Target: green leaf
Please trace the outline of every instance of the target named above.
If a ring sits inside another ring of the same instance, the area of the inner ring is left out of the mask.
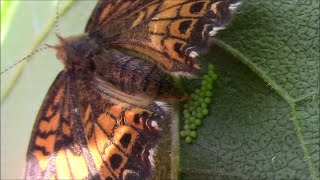
[[[303,0],[293,0],[270,1],[257,0],[255,1],[246,1],[235,16],[232,26],[220,33],[206,60],[215,65],[218,76],[210,117],[203,121],[203,127],[198,133],[198,139],[191,145],[182,142],[180,152],[180,162],[179,169],[181,179],[319,179],[319,103],[317,78],[319,53],[319,2]],[[48,88],[57,74],[64,67],[57,60],[53,51],[48,50],[36,54],[20,68],[16,67],[11,69],[1,77],[1,179],[20,178],[23,171],[26,151],[35,117]],[[33,50],[46,44],[55,44],[57,41],[53,32],[56,13],[56,2],[48,1],[20,1],[11,20],[9,30],[1,47],[1,72],[5,68],[29,54]],[[82,33],[88,18],[96,2],[92,1],[80,1],[75,3],[59,18],[59,27],[62,35],[67,36]],[[166,151],[162,151],[156,163],[165,161],[166,165],[156,165],[158,179],[164,179],[169,177],[169,172],[174,172],[176,167],[170,167],[170,158],[174,164],[177,157],[174,146],[170,157]],[[163,137],[162,145],[176,144],[177,135],[173,134],[173,141]],[[169,135],[170,129],[163,126],[164,135]],[[66,4],[60,2],[60,9],[64,9]],[[44,35],[50,30],[49,36]],[[173,130],[176,126],[175,120]]]
[[[1,46],[3,42],[6,38],[6,35],[9,29],[10,29],[10,24],[11,26],[12,19],[11,19],[14,15],[18,5],[19,5],[19,1],[1,1],[1,36]]]
[[[191,145],[182,142],[180,156],[180,179],[319,179],[319,58],[319,1],[295,0],[268,1],[258,0],[256,1],[244,1],[243,5],[235,15],[233,23],[231,27],[219,34],[215,43],[206,59],[215,65],[218,76],[210,117],[204,120],[203,128],[198,132],[198,139]]]

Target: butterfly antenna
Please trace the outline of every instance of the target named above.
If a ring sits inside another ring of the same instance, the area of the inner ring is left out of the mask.
[[[35,51],[32,52],[28,55],[22,59],[18,61],[12,65],[8,67],[2,71],[0,72],[1,76],[3,74],[12,68],[19,64],[28,59],[35,54],[41,51],[45,50],[49,48],[54,48],[54,46],[51,46],[46,44],[46,46],[40,48],[35,50]],[[58,0],[57,3],[56,10],[55,27],[55,33],[59,39],[62,39],[60,34],[59,25],[59,11],[60,1]]]
[[[60,36],[59,21],[59,16],[60,18],[59,13],[60,0],[57,1],[56,11],[55,26],[55,33]]]
[[[50,47],[44,46],[46,47],[42,47],[38,49],[36,49],[36,50],[32,52],[28,55],[22,59],[18,61],[12,65],[8,67],[2,71],[1,71],[0,75],[1,73],[1,75],[17,65],[21,63],[26,60],[27,60],[32,56],[37,53],[44,50],[48,49]]]

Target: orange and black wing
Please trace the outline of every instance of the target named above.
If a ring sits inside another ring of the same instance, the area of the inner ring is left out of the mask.
[[[117,0],[111,1],[107,0],[105,1],[101,0],[97,6],[89,23],[86,29],[90,36],[98,36],[108,46],[118,48],[122,48],[138,52],[160,63],[164,68],[173,73],[182,74],[193,74],[197,72],[198,66],[196,60],[198,55],[206,51],[210,37],[215,35],[219,30],[223,29],[229,24],[232,11],[240,4],[238,0],[151,0],[131,1]]]
[[[85,134],[87,141],[87,146],[93,165],[97,171],[100,178],[111,180],[121,179],[125,180],[134,179],[147,179],[151,176],[152,170],[152,165],[153,151],[159,140],[159,130],[156,123],[163,118],[163,111],[159,111],[160,107],[151,102],[145,106],[141,107],[129,103],[119,99],[115,94],[110,95],[110,88],[103,86],[101,81],[89,81],[77,80],[75,87],[80,90],[78,95],[76,91],[73,95],[77,96],[77,102]]]
[[[94,177],[97,172],[93,167],[91,158],[87,148],[86,140],[80,118],[79,110],[75,105],[73,101],[74,98],[72,93],[73,89],[70,74],[66,72],[61,72],[52,85],[43,103],[36,120],[33,130],[27,154],[27,162],[25,172],[25,179],[82,179],[90,177]]]
[[[131,14],[130,11],[135,11],[137,6],[144,4],[148,1],[151,2],[155,0],[129,0],[131,1],[123,0],[99,0],[98,3],[92,13],[85,29],[86,32],[92,32],[96,31],[106,25],[110,23],[115,22],[117,18],[126,16]]]
[[[27,154],[27,163],[25,173],[25,179],[106,179],[110,180],[123,179],[146,179],[151,176],[152,166],[153,149],[159,140],[159,130],[155,122],[162,119],[156,104],[152,103],[146,107],[138,107],[111,97],[105,89],[99,87],[99,83],[91,81],[82,75],[65,72],[61,72],[51,87],[44,101],[36,120]]]

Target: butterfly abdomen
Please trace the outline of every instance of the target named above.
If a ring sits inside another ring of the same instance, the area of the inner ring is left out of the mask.
[[[135,57],[133,57],[119,51],[113,50],[104,50],[100,55],[93,57],[96,68],[95,74],[100,80],[110,84],[114,87],[120,91],[134,96],[139,95],[151,100],[159,100],[163,99],[167,100],[174,99],[180,99],[183,93],[178,93],[179,91],[175,87],[173,78],[167,74],[155,64],[145,60]]]

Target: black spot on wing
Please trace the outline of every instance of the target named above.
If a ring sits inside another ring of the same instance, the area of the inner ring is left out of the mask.
[[[191,6],[189,11],[191,12],[189,13],[195,14],[199,13],[203,9],[204,3],[205,2],[197,2],[199,3],[195,3],[192,5]]]
[[[181,34],[185,34],[190,27],[190,26],[192,22],[191,20],[187,20],[182,22],[181,22],[178,29]]]
[[[119,154],[114,154],[109,158],[112,169],[115,170],[119,168],[123,159],[122,158]]]
[[[132,136],[130,135],[132,134],[126,133],[121,137],[120,141],[121,145],[125,148],[127,148],[131,141]]]
[[[113,178],[112,178],[108,176],[108,177],[105,178],[105,180],[113,180]]]
[[[182,43],[178,43],[178,42],[174,44],[174,51],[181,57],[183,57],[183,53],[181,49],[182,49],[183,44]]]
[[[139,124],[140,122],[139,123],[140,115],[141,114],[135,114],[135,115],[133,120],[135,124]]]

